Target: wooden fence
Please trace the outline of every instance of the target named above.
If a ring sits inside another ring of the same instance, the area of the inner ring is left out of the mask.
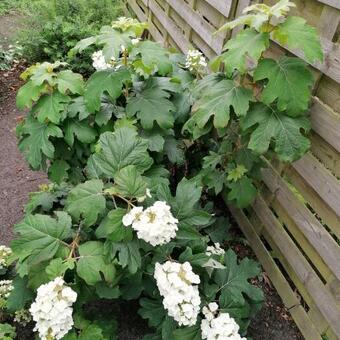
[[[289,166],[276,163],[270,165],[264,172],[264,184],[258,197],[252,207],[244,211],[229,207],[235,219],[244,233],[302,333],[307,340],[322,339],[340,339],[340,333],[340,175],[340,0],[294,0],[297,6],[291,13],[304,17],[309,24],[317,27],[322,38],[322,44],[325,55],[325,62],[311,65],[315,78],[314,95],[310,112],[313,126],[311,151],[300,160]],[[127,5],[137,16],[140,20],[148,22],[153,39],[161,42],[166,46],[174,46],[185,53],[190,47],[196,47],[210,59],[221,52],[226,41],[237,33],[237,28],[228,34],[212,35],[223,23],[240,15],[243,9],[250,4],[251,0],[127,0]],[[275,43],[269,54],[273,57],[291,53],[303,57],[299,52],[286,50]],[[275,0],[266,0],[265,3],[272,5]]]

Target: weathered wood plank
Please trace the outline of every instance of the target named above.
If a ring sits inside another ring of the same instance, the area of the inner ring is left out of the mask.
[[[248,6],[250,5],[251,1],[252,0],[239,0],[237,6],[235,16],[236,18],[242,15],[243,10]],[[236,26],[232,31],[232,37],[235,37],[239,31],[240,32],[242,30],[242,26]]]
[[[137,16],[139,20],[144,22],[147,21],[147,16],[138,5],[136,1],[137,0],[129,0],[129,4],[132,9]]]
[[[270,168],[263,170],[263,179],[265,183],[280,203],[290,215],[292,219],[300,229],[309,241],[322,257],[325,262],[333,272],[336,277],[340,279],[340,249],[338,245],[321,224],[303,203],[298,200],[280,176],[280,175]]]
[[[289,167],[285,172],[285,176],[289,181],[299,192],[303,197],[303,198],[309,205],[321,220],[322,224],[326,224],[329,229],[334,235],[340,239],[340,217],[331,209],[329,207],[317,193],[301,176],[293,167]]]
[[[316,94],[318,98],[336,112],[340,112],[340,84],[337,83],[332,79],[326,76],[323,76],[319,84]]]
[[[312,129],[316,132],[338,151],[340,152],[340,115],[334,111],[329,107],[321,102],[318,98],[314,97],[310,112],[311,116]]]
[[[317,0],[322,3],[333,7],[340,10],[340,1],[338,0]]]
[[[232,4],[232,0],[206,0],[206,2],[216,9],[225,16],[228,17],[229,15]]]
[[[340,153],[338,152],[320,136],[315,133],[311,133],[311,150],[312,154],[324,164],[326,168],[330,170],[336,177],[340,178]]]
[[[220,27],[221,19],[222,17],[224,22],[227,20],[222,14],[213,7],[205,0],[197,0],[195,8],[195,11],[206,20],[207,20],[209,24],[211,24],[214,28],[216,30]]]
[[[318,26],[319,31],[322,37],[332,40],[337,30],[340,20],[340,15],[339,11],[332,7],[326,6],[324,6],[324,7],[321,14],[320,19]]]
[[[229,204],[229,209],[252,247],[257,257],[268,274],[274,286],[282,298],[285,305],[289,310],[292,316],[305,338],[312,340],[316,339],[321,340],[322,339],[315,327],[307,315],[297,297],[290,287],[288,283],[260,239],[253,226],[242,211],[230,205]]]
[[[167,0],[167,1],[181,17],[191,25],[191,26],[214,51],[219,54],[222,50],[224,38],[222,34],[214,35],[216,29],[209,24],[195,11],[183,1],[179,0]]]
[[[304,156],[304,157],[297,161],[293,163],[293,167],[319,195],[340,218],[340,181],[333,176],[318,160],[309,153]]]
[[[291,266],[287,260],[285,255],[281,252],[275,241],[273,239],[269,230],[267,229],[263,229],[262,234],[263,237],[272,249],[271,252],[271,256],[277,261],[279,261],[284,270],[285,275],[289,277],[295,287],[292,288],[298,295],[301,301],[305,307],[307,304],[307,314],[309,318],[312,322],[317,330],[318,330],[319,334],[323,334],[330,328],[329,324],[316,305],[313,298],[309,293],[306,288],[304,282],[301,281],[299,277]],[[284,232],[285,235],[290,237],[289,233]],[[310,313],[311,309],[313,309],[313,313]],[[261,221],[256,222],[261,224]]]
[[[191,37],[191,39],[194,45],[201,51],[202,51],[205,56],[210,60],[217,56],[216,55],[216,54],[210,47],[199,35],[194,32],[192,32]]]
[[[279,203],[276,199],[270,203],[271,199],[266,199],[266,197],[263,197],[267,204],[273,208],[280,221],[285,225],[287,229],[306,255],[318,270],[322,276],[326,281],[332,277],[332,273],[319,254],[315,249],[309,242],[305,236],[294,222],[290,216],[290,213],[286,211]]]
[[[151,10],[160,22],[171,36],[172,38],[180,48],[183,53],[186,53],[188,49],[189,43],[190,42],[186,40],[181,31],[177,26],[171,19],[170,17],[166,16],[164,12],[160,6],[154,1],[150,1],[149,6]]]
[[[259,217],[270,234],[276,245],[284,255],[289,264],[304,285],[308,292],[313,298],[320,311],[329,323],[332,328],[337,335],[340,336],[340,311],[332,296],[325,288],[323,284],[310,265],[284,230],[265,202],[259,196],[253,204],[254,210]]]

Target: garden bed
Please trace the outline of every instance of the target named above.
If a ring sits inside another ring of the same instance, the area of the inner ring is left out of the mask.
[[[0,72],[0,80],[2,92],[0,99],[0,148],[1,152],[0,165],[0,186],[1,190],[0,219],[2,227],[0,231],[1,243],[9,244],[13,234],[12,226],[21,220],[23,213],[23,205],[27,202],[29,193],[38,190],[38,185],[48,182],[45,174],[29,170],[22,156],[18,150],[14,130],[17,120],[23,114],[15,107],[15,100],[16,92],[21,83],[18,79],[23,68],[19,67],[9,72]],[[249,327],[249,334],[255,340],[267,340],[303,339],[292,319],[277,293],[268,280],[256,283],[263,288],[265,295],[265,302],[263,307]],[[119,320],[120,328],[119,339],[130,340],[140,340],[148,330],[145,321],[138,317],[135,312],[139,306],[134,303],[123,303],[115,305],[105,303],[104,306],[109,310],[113,309]],[[241,243],[233,245],[234,250],[241,256],[255,257],[250,248]],[[21,329],[19,340],[30,340],[32,335],[28,332]]]
[[[18,64],[13,70],[0,72],[0,85],[2,90],[0,99],[1,157],[0,187],[3,192],[2,197],[5,201],[0,212],[1,223],[4,227],[1,231],[1,242],[8,244],[12,236],[11,226],[22,218],[22,207],[26,200],[29,192],[37,190],[38,185],[47,181],[45,174],[30,171],[17,150],[14,128],[22,113],[15,108],[15,94],[20,84],[18,77],[22,69]],[[302,339],[288,312],[282,304],[280,299],[264,273],[260,278],[252,281],[255,286],[261,287],[265,294],[265,302],[263,308],[253,320],[249,328],[248,335],[255,339]],[[144,321],[133,313],[138,309],[138,304],[127,302],[116,303],[110,302],[99,302],[99,309],[106,311],[112,311],[112,315],[116,315],[119,322],[119,339],[140,339],[148,330]],[[246,245],[242,235],[236,230],[233,239],[238,240],[225,244],[226,248],[232,248],[241,260],[245,256],[254,257],[253,252]],[[19,338],[23,340],[27,337],[19,332]],[[0,33],[1,31],[1,19],[0,21]],[[32,337],[28,334],[27,339]],[[98,305],[93,307],[98,308]]]

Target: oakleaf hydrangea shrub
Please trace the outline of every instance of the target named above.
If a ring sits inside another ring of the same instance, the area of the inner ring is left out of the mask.
[[[247,26],[236,37],[228,41],[222,54],[210,63],[211,74],[202,52],[192,50],[185,56],[143,38],[146,25],[133,19],[121,18],[110,26],[103,27],[98,35],[81,40],[72,51],[75,56],[90,48],[95,72],[87,79],[73,72],[62,62],[36,64],[21,75],[26,83],[18,92],[17,105],[29,111],[17,128],[20,149],[33,169],[42,169],[48,172],[51,184],[42,186],[40,191],[31,194],[23,220],[15,226],[16,237],[11,246],[11,262],[15,261],[17,274],[13,279],[13,289],[7,299],[6,308],[11,312],[29,309],[41,338],[85,339],[90,336],[100,339],[115,339],[117,326],[113,315],[101,315],[88,312],[88,303],[103,299],[139,300],[139,313],[154,331],[144,339],[242,339],[252,318],[261,307],[264,293],[249,281],[260,274],[260,266],[248,257],[239,261],[233,249],[226,249],[227,223],[218,209],[217,194],[241,208],[249,205],[256,195],[264,160],[274,157],[289,163],[302,156],[309,148],[308,132],[310,127],[307,111],[310,100],[313,78],[306,64],[300,59],[286,56],[276,60],[265,57],[272,38],[292,49],[301,49],[306,60],[312,62],[322,59],[321,47],[315,30],[298,17],[285,17],[293,3],[283,0],[274,6],[254,5],[245,9],[245,16],[225,25],[222,30],[233,28],[238,24]],[[64,308],[64,314],[52,317],[56,312]],[[299,39],[300,31],[310,39]]]

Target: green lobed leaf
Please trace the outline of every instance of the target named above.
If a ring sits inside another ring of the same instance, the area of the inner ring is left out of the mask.
[[[165,138],[164,147],[164,151],[168,158],[171,163],[180,165],[184,164],[185,160],[184,148],[184,144],[182,141],[175,138],[171,136],[169,136]]]
[[[29,200],[24,209],[26,215],[27,214],[31,214],[39,207],[41,207],[43,211],[49,211],[52,209],[53,205],[57,200],[57,197],[52,193],[48,191],[41,191],[37,192],[33,192],[29,194]]]
[[[107,62],[113,57],[118,59],[122,44],[126,48],[132,43],[129,37],[129,33],[121,33],[109,26],[103,26],[101,29],[96,41],[97,44],[103,45],[103,53]]]
[[[82,217],[84,220],[84,226],[90,226],[96,223],[99,214],[103,213],[105,209],[106,205],[106,201],[103,195],[103,181],[94,179],[78,185],[70,191],[69,195],[65,203],[65,208],[70,214],[74,218],[78,220]]]
[[[70,92],[74,94],[83,94],[84,88],[84,81],[82,76],[69,70],[65,70],[58,73],[56,81],[57,83],[57,87],[60,93],[65,94],[69,93]]]
[[[323,61],[323,53],[319,37],[316,28],[306,24],[306,20],[300,17],[290,16],[273,31],[273,35],[274,39],[276,39],[282,44],[292,49],[301,50],[303,51],[306,60],[311,63],[318,61]]]
[[[30,108],[33,104],[34,101],[35,103],[46,90],[46,88],[44,84],[38,86],[34,85],[32,81],[30,79],[26,84],[21,87],[18,92],[16,98],[16,104],[19,109],[22,110],[25,108]]]
[[[193,266],[198,266],[200,267],[205,264],[209,260],[209,256],[208,256],[204,253],[193,254],[193,250],[189,247],[186,247],[185,251],[181,253],[181,254],[178,259],[180,261],[179,262],[183,263],[187,261]]]
[[[159,327],[165,318],[166,317],[166,313],[162,304],[160,300],[153,300],[146,298],[141,298],[139,301],[141,307],[138,311],[138,313],[143,319],[147,319],[148,321],[148,325],[151,327],[155,327],[155,328]]]
[[[228,199],[235,202],[236,206],[240,208],[246,208],[255,198],[257,194],[257,190],[253,183],[251,179],[247,177],[242,177],[241,179],[235,182],[232,182],[228,184],[230,191],[228,194]]]
[[[259,80],[268,79],[268,82],[265,86],[261,95],[261,99],[265,104],[270,104],[277,100],[277,106],[280,111],[287,111],[291,116],[296,116],[307,110],[311,95],[311,89],[313,82],[313,78],[311,73],[303,61],[294,57],[283,57],[279,60],[267,59],[262,59],[254,73],[254,80],[259,81]]]
[[[92,156],[89,161],[93,162],[92,166],[96,167],[109,178],[113,178],[115,176],[116,172],[129,165],[134,165],[137,171],[141,173],[150,168],[153,162],[147,151],[148,147],[148,142],[142,138],[138,137],[136,131],[129,128],[119,128],[114,133],[108,132],[101,134],[99,144],[100,151]]]
[[[173,334],[172,340],[202,340],[201,333],[201,329],[198,321],[197,325],[190,327],[179,328],[174,331]]]
[[[47,266],[45,270],[48,277],[51,281],[57,277],[64,276],[65,272],[69,269],[73,269],[74,267],[74,261],[75,260],[71,259],[64,260],[60,258],[54,258],[56,259],[52,259],[48,266]]]
[[[46,94],[41,97],[34,107],[32,113],[36,114],[37,118],[40,123],[51,122],[57,124],[64,119],[64,111],[66,107],[66,104],[70,101],[70,97],[63,94],[58,91],[54,91],[54,92],[50,94]]]
[[[116,270],[113,264],[107,264],[105,261],[106,258],[104,252],[104,243],[97,241],[89,241],[79,246],[79,259],[76,266],[77,270],[77,274],[89,285],[93,285],[102,280],[101,273],[107,282],[112,282],[114,278]]]
[[[137,198],[146,196],[146,191],[147,185],[145,181],[137,170],[134,165],[128,165],[117,172],[114,177],[115,184],[114,185],[115,190],[117,190],[120,195],[127,198]]]
[[[28,288],[27,285],[27,278],[21,278],[21,277],[17,275],[13,280],[12,284],[14,288],[11,292],[8,298],[6,303],[6,307],[9,311],[13,313],[16,311],[24,309],[26,307],[26,303],[32,300],[34,296],[34,295],[33,291]]]
[[[194,212],[195,214],[196,207],[201,197],[202,188],[193,180],[188,180],[184,177],[179,183],[176,190],[176,196],[172,207],[174,211],[174,216],[179,219],[183,219],[186,218],[191,217]]]
[[[214,281],[221,287],[223,287],[220,294],[225,294],[231,296],[234,301],[244,302],[244,296],[247,296],[255,301],[263,301],[263,293],[261,289],[249,283],[248,280],[260,274],[260,267],[258,263],[252,260],[245,258],[238,263],[237,260],[237,255],[230,249],[225,254],[225,260],[224,264],[226,268],[219,270],[215,270],[213,276]]]
[[[131,117],[137,114],[138,119],[140,119],[142,127],[149,130],[153,128],[155,121],[163,129],[168,129],[172,127],[175,119],[173,113],[176,109],[175,105],[169,100],[171,94],[158,86],[155,86],[154,83],[147,83],[147,86],[142,91],[137,93],[135,97],[130,98],[126,107],[127,112]]]
[[[60,183],[68,178],[68,171],[70,168],[70,166],[66,161],[62,160],[54,160],[54,161],[49,168],[48,173],[48,175],[49,179],[58,184],[60,184]],[[44,195],[47,196],[49,195]]]
[[[124,268],[128,268],[129,272],[133,274],[137,272],[137,270],[141,267],[142,261],[141,255],[140,253],[139,244],[138,240],[131,240],[133,241],[126,242],[116,243],[118,242],[111,243],[107,243],[110,250],[110,255],[111,253],[114,257],[117,252],[118,254],[119,264]]]
[[[57,220],[49,216],[39,214],[26,216],[23,221],[15,225],[14,229],[18,236],[15,240],[12,241],[11,247],[15,255],[21,262],[26,261],[33,265],[51,259],[63,247],[65,247],[64,240],[70,237],[71,227],[71,218],[67,213],[60,211],[55,212],[58,219]]]
[[[43,166],[43,159],[44,155],[49,158],[53,158],[55,149],[53,144],[49,140],[50,137],[57,137],[61,138],[63,136],[62,131],[59,127],[53,124],[47,123],[41,123],[34,119],[33,117],[29,116],[25,121],[24,125],[22,127],[21,132],[22,136],[19,142],[19,150],[24,153],[26,159],[32,168],[36,169]]]
[[[86,118],[91,114],[87,109],[85,104],[85,100],[83,96],[78,96],[80,97],[73,98],[71,103],[68,105],[67,110],[67,117],[71,118],[75,118],[78,115],[80,121]]]
[[[235,69],[239,71],[242,74],[246,73],[250,67],[249,66],[249,57],[253,63],[257,63],[260,58],[262,54],[269,46],[269,33],[258,33],[255,29],[249,28],[242,31],[234,38],[229,40],[224,47],[227,51],[222,54],[221,57],[225,65],[225,68],[228,74],[232,74]]]
[[[259,154],[267,152],[271,142],[275,142],[275,147],[274,149],[280,159],[284,161],[291,162],[298,159],[304,154],[306,153],[310,146],[310,141],[302,134],[301,130],[308,132],[310,128],[310,123],[307,117],[290,117],[281,112],[279,112],[272,108],[259,103],[253,106],[241,123],[241,127],[245,130],[255,127],[251,134],[248,148]]]
[[[87,120],[80,121],[77,119],[67,119],[64,123],[64,128],[65,134],[64,138],[69,146],[73,146],[74,142],[74,136],[76,136],[79,141],[85,144],[87,144],[91,143],[96,139],[97,135],[97,133],[95,129],[91,126]]]
[[[252,92],[248,89],[236,86],[232,80],[225,79],[215,84],[208,89],[206,91],[198,102],[196,102],[193,108],[194,116],[193,116],[196,121],[199,128],[204,128],[212,116],[214,118],[213,123],[216,128],[223,128],[228,125],[230,117],[230,108],[232,106],[237,116],[245,116],[249,108],[249,103],[252,98]]]
[[[132,241],[132,229],[128,228],[123,225],[122,220],[124,216],[127,212],[126,210],[121,208],[116,208],[118,209],[111,210],[107,215],[102,221],[97,229],[95,233],[97,238],[106,238],[114,242],[128,241]]]
[[[17,335],[16,330],[16,328],[8,323],[0,323],[0,338],[3,340],[11,340],[15,339]]]
[[[139,53],[141,56],[141,60],[144,66],[150,69],[154,69],[158,70],[158,73],[164,76],[171,72],[172,68],[172,64],[169,59],[169,52],[163,47],[159,43],[150,41],[141,41],[137,46],[133,48],[131,55],[132,57],[136,57]]]
[[[112,100],[116,99],[120,96],[122,92],[123,84],[131,79],[131,74],[126,68],[122,68],[118,70],[109,69],[96,72],[88,79],[84,95],[84,97],[87,109],[91,112],[99,111],[101,107],[101,98],[104,94],[108,94]]]

